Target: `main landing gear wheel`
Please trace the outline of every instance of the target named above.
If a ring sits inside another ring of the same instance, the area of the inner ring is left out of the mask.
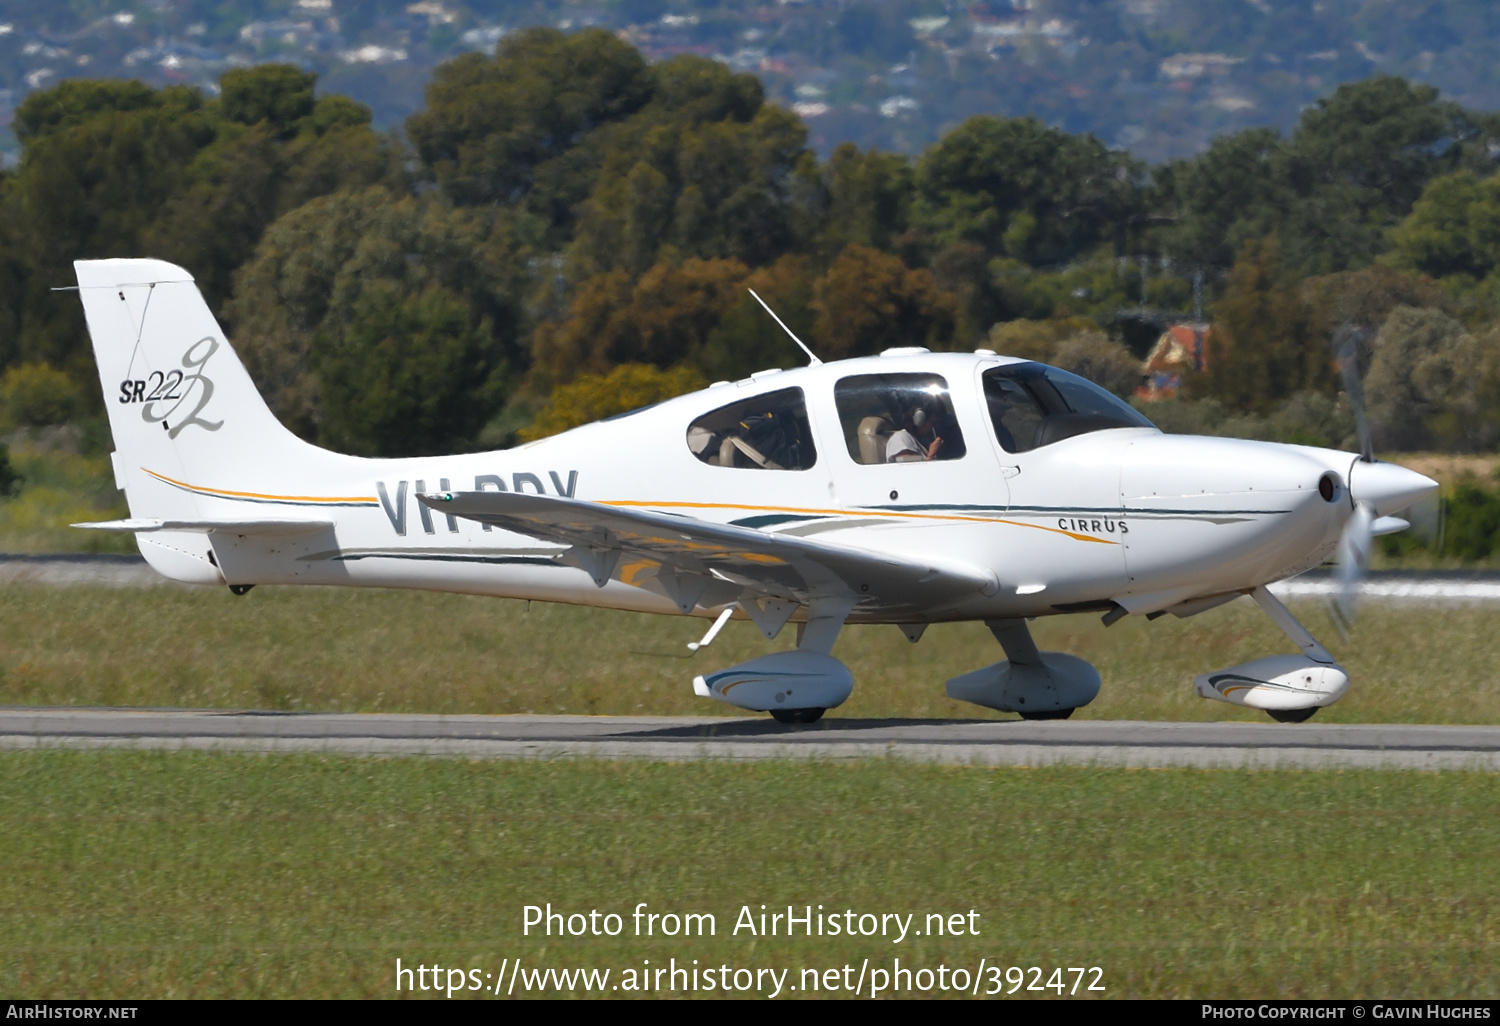
[[[1061,720],[1069,718],[1076,709],[1068,708],[1059,710],[1043,711],[1022,711],[1018,714],[1025,720]]]
[[[769,711],[774,719],[783,724],[793,725],[814,723],[822,717],[826,710],[825,708],[817,707],[815,708],[789,709],[774,709]]]
[[[1267,710],[1268,714],[1278,722],[1289,723],[1303,723],[1317,713],[1320,707],[1311,707],[1303,709],[1283,710]]]

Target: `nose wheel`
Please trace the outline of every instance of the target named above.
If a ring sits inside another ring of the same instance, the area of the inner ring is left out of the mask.
[[[1309,719],[1318,711],[1319,707],[1310,707],[1310,708],[1286,710],[1267,710],[1268,714],[1276,721],[1286,723],[1301,723]]]
[[[1018,714],[1025,720],[1060,720],[1069,719],[1076,708],[1067,708],[1065,709],[1032,712],[1022,711]]]

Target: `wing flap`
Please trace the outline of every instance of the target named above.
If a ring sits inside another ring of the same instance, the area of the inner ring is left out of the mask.
[[[999,581],[985,568],[953,562],[906,558],[832,543],[634,508],[621,508],[602,503],[525,493],[484,491],[419,494],[418,500],[436,511],[568,547],[563,559],[590,572],[601,587],[630,559],[659,563],[665,591],[681,606],[687,603],[684,576],[696,575],[740,586],[762,596],[808,603],[815,599],[852,598],[863,610],[920,608],[976,594],[994,595]]]

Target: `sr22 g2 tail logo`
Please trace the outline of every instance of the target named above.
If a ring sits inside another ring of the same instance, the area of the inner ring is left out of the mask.
[[[145,379],[126,379],[121,382],[118,402],[122,404],[143,403],[142,419],[149,424],[161,423],[171,439],[175,439],[187,426],[198,426],[209,431],[217,431],[225,421],[210,422],[198,416],[214,396],[214,384],[204,373],[204,366],[221,345],[214,337],[208,335],[189,346],[181,358],[182,370],[154,371]],[[178,420],[177,413],[195,399],[196,403]]]

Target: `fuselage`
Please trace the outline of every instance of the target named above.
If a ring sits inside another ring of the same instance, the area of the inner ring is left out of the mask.
[[[1050,387],[1032,364],[990,354],[901,353],[754,375],[509,450],[443,457],[319,462],[315,473],[282,454],[263,465],[225,465],[209,479],[183,480],[169,468],[144,467],[143,487],[192,492],[202,516],[242,516],[246,507],[328,516],[333,526],[308,536],[282,538],[213,536],[214,571],[231,584],[326,584],[419,588],[678,613],[664,594],[636,585],[650,567],[626,564],[605,588],[556,559],[559,547],[433,512],[414,499],[422,491],[529,491],[804,536],[869,552],[960,561],[989,569],[1000,588],[937,608],[901,612],[901,622],[1032,616],[1115,607],[1144,614],[1226,598],[1314,566],[1330,554],[1352,509],[1347,490],[1354,454],[1243,440],[1164,435],[1122,404],[1087,409],[1026,410],[1027,395]],[[142,534],[142,549],[156,563],[204,540]],[[865,610],[850,621],[882,622],[883,613]],[[909,397],[919,393],[926,417],[913,416]]]

